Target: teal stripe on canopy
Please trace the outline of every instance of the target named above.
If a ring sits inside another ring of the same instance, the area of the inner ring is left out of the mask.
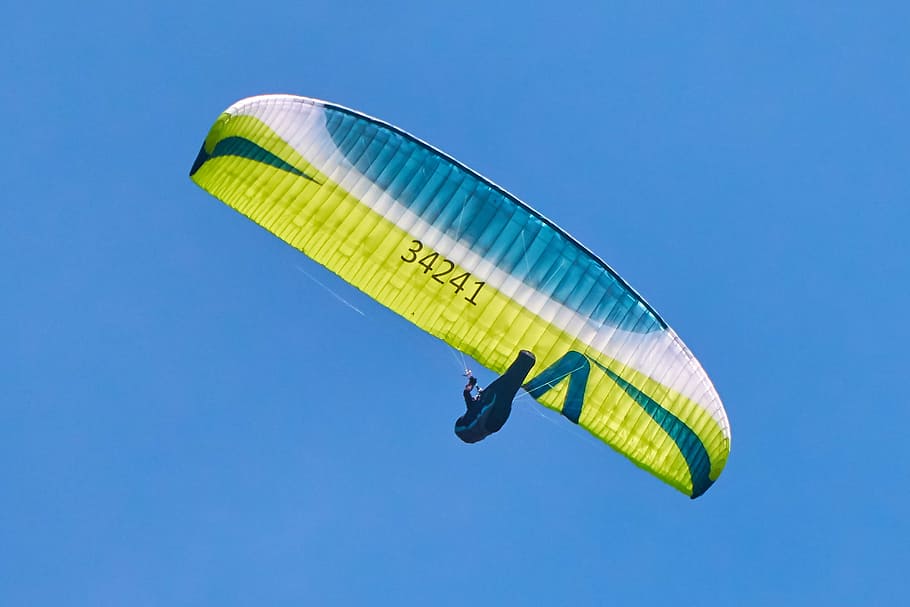
[[[267,164],[301,177],[314,181],[313,177],[304,173],[284,160],[253,142],[242,137],[228,137],[218,142],[211,154],[207,153],[204,143],[200,150],[190,172],[191,177],[208,159],[226,156],[234,156],[246,158]]]
[[[530,286],[595,322],[633,332],[644,333],[666,329],[666,325],[648,305],[604,263],[538,213],[472,171],[401,131],[338,107],[326,106],[326,129],[348,161],[411,211]]]

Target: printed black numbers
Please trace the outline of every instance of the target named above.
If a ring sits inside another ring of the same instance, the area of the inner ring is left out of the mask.
[[[465,272],[454,278],[449,281],[452,284],[456,286],[456,293],[460,292],[465,289],[464,285],[470,277],[469,273]]]
[[[422,243],[416,239],[411,242],[415,245],[407,250],[411,254],[411,258],[409,259],[404,256],[401,256],[401,259],[407,263],[411,263],[417,260],[417,254],[423,247]]]
[[[485,285],[484,281],[472,281],[470,272],[464,272],[448,280],[448,276],[457,268],[455,263],[445,258],[436,252],[430,252],[422,257],[417,256],[425,247],[420,240],[412,240],[406,255],[401,255],[401,260],[406,263],[416,263],[423,268],[423,274],[429,274],[431,279],[440,284],[449,284],[455,287],[454,291],[457,295],[466,289],[473,294],[463,299],[473,305],[477,305],[476,299]]]
[[[446,284],[442,277],[452,272],[456,264],[444,258],[441,265],[449,265],[446,269],[433,274],[431,276],[433,279],[441,284]]]
[[[473,294],[470,298],[465,298],[470,304],[476,305],[475,299],[484,285],[485,285],[485,282],[479,281],[474,281],[477,287]]]
[[[433,264],[439,257],[439,253],[434,252],[421,259],[418,263],[425,268],[424,273],[430,272],[433,268]]]

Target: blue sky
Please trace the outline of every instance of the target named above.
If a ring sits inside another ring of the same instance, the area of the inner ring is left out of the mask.
[[[705,3],[563,2],[537,9],[526,3],[335,2],[158,3],[137,8],[124,3],[15,3],[4,10],[2,214],[0,233],[0,601],[5,605],[647,605],[725,603],[739,605],[894,605],[906,601],[910,556],[907,368],[910,199],[910,47],[904,3]],[[462,408],[459,356],[211,198],[186,177],[211,121],[236,99],[269,91],[328,99],[390,121],[439,147],[518,195],[598,253],[655,307],[701,359],[725,401],[733,429],[733,452],[723,476],[704,497],[692,502],[559,417],[523,399],[503,431],[477,446],[462,445],[451,429]],[[357,315],[307,274],[363,311]]]

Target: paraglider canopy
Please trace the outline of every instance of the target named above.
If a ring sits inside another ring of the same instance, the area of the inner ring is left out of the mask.
[[[215,121],[190,172],[198,185],[411,322],[462,351],[506,379],[525,373],[524,386],[538,402],[563,414],[642,467],[692,497],[700,496],[719,476],[730,450],[730,426],[719,396],[698,361],[657,313],[608,265],[548,219],[501,188],[445,154],[396,127],[335,104],[291,95],[265,95],[236,102]],[[489,430],[498,424],[498,397],[481,423]],[[510,369],[521,360],[521,373]]]

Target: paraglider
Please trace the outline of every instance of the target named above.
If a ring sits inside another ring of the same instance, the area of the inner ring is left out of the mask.
[[[500,429],[519,389],[584,428],[645,469],[693,498],[703,494],[722,472],[730,450],[730,427],[724,407],[706,372],[676,334],[640,296],[604,262],[551,221],[498,186],[432,146],[387,123],[332,103],[290,95],[266,95],[240,100],[222,113],[211,129],[189,173],[194,182],[398,314],[501,375],[456,424],[456,434],[470,443]]]
[[[477,396],[472,398],[470,388],[476,384],[476,379],[470,374],[464,393],[467,410],[455,423],[455,433],[463,442],[474,443],[500,430],[507,420],[511,412],[512,402],[534,364],[535,358],[532,353],[522,350],[516,359],[502,375],[484,389],[480,390]]]

